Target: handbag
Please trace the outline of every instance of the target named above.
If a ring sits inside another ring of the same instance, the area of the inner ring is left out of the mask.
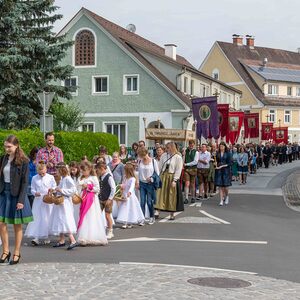
[[[155,189],[160,189],[162,186],[162,182],[158,174],[156,173],[154,165],[154,159],[152,159],[152,162],[154,171],[152,176],[150,177],[154,180],[153,181],[152,183]]]

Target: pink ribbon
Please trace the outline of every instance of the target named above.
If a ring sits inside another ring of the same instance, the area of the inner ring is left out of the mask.
[[[88,211],[93,203],[95,193],[89,191],[93,190],[94,185],[92,184],[88,184],[87,187],[88,188],[84,190],[82,194],[82,202],[80,207],[79,220],[77,229],[79,229],[83,222],[83,220]]]

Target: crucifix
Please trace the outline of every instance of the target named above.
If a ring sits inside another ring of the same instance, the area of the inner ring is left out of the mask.
[[[268,124],[269,122],[270,115],[268,114],[266,115],[267,121]]]
[[[218,97],[220,94],[217,90],[216,90],[214,94],[213,95]]]

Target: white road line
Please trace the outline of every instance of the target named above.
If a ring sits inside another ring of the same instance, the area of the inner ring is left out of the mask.
[[[189,242],[212,243],[236,244],[247,244],[262,245],[266,245],[269,243],[266,241],[255,241],[235,240],[219,240],[199,239],[186,239],[166,238],[153,238],[142,237],[138,238],[133,238],[116,240],[112,240],[109,242],[151,242],[168,241]]]
[[[231,223],[219,218],[212,215],[203,210],[198,211],[203,214],[204,215],[205,215],[210,218],[215,220],[223,224],[230,225],[228,224],[232,224]]]
[[[201,207],[202,206],[202,202],[198,203],[197,203],[196,207]]]
[[[164,223],[169,221],[169,216],[159,221],[160,223]],[[179,212],[175,212],[174,215],[175,217],[183,212],[181,211]]]
[[[119,262],[119,265],[135,265],[154,266],[172,267],[183,268],[189,268],[207,270],[219,271],[228,272],[240,273],[252,275],[257,275],[257,273],[245,271],[241,271],[228,269],[214,268],[210,267],[206,267],[187,265],[182,265],[170,264],[152,263],[133,262]]]
[[[196,204],[198,203],[193,203],[188,206],[192,207],[196,206]]]

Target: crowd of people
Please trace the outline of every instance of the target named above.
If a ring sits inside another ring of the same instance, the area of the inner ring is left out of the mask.
[[[184,211],[184,204],[193,203],[198,199],[208,199],[216,194],[218,188],[221,206],[229,204],[229,188],[235,180],[242,185],[246,184],[248,174],[255,174],[258,168],[290,162],[299,158],[299,144],[278,145],[270,143],[260,144],[255,143],[228,145],[222,140],[218,145],[206,143],[196,146],[195,141],[191,140],[186,148],[180,149],[176,143],[170,141],[164,145],[156,143],[154,149],[148,149],[143,140],[133,144],[129,152],[124,145],[110,156],[105,146],[99,146],[99,153],[89,160],[85,155],[79,163],[74,161],[66,163],[61,149],[55,146],[55,135],[50,132],[45,135],[46,146],[42,148],[34,147],[29,154],[28,158],[20,147],[18,139],[12,135],[6,138],[4,145],[6,153],[0,159],[0,230],[3,252],[0,258],[0,263],[18,264],[21,256],[20,251],[23,235],[22,224],[28,224],[24,235],[31,239],[32,246],[37,246],[50,244],[52,235],[59,237],[52,247],[66,247],[66,236],[69,240],[67,250],[71,250],[78,246],[97,245],[107,245],[109,240],[114,237],[113,227],[119,223],[122,229],[128,229],[136,225],[154,224],[161,211],[169,212],[169,221],[175,220],[175,212]],[[15,243],[12,259],[9,247],[7,224],[14,224]]]

